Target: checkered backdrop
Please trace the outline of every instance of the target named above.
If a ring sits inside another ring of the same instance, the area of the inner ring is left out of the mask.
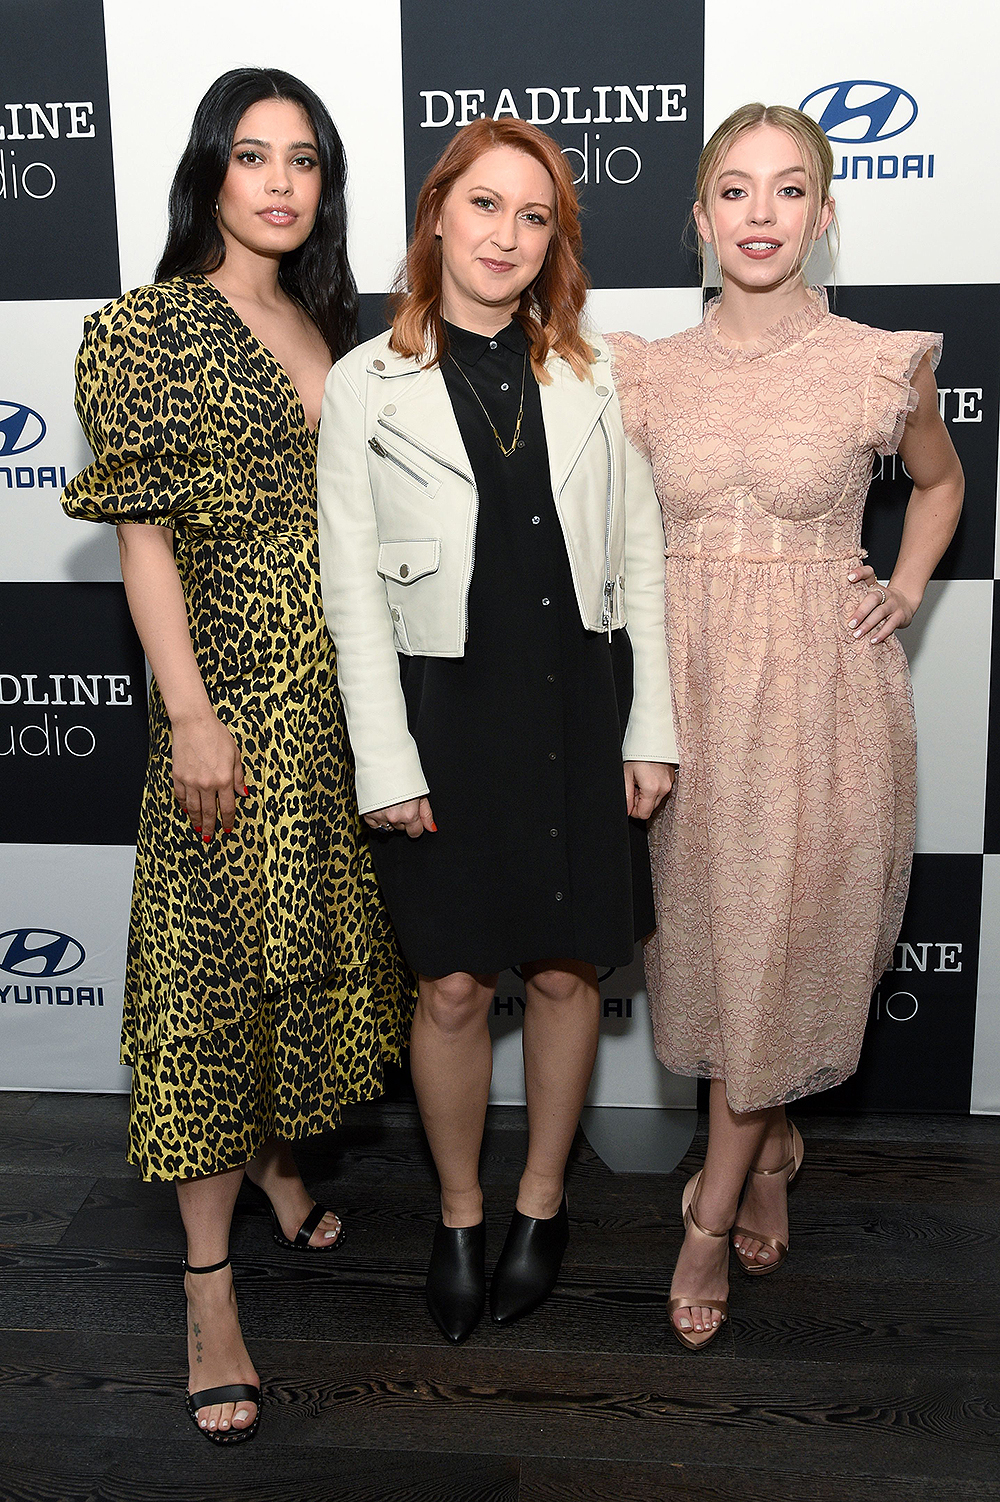
[[[834,147],[843,248],[833,277],[837,312],[887,327],[944,331],[940,405],[969,477],[966,513],[916,623],[902,636],[913,670],[920,738],[918,842],[911,899],[893,966],[875,990],[862,1067],[853,1081],[815,1102],[825,1107],[1000,1112],[1000,710],[990,716],[992,683],[1000,700],[1000,599],[996,544],[1000,297],[996,198],[989,193],[994,114],[989,0],[953,0],[946,15],[924,0],[842,0],[832,16],[778,0],[751,29],[737,0],[508,1],[502,8],[476,0],[303,0],[279,29],[265,0],[245,0],[238,15],[216,0],[0,0],[3,45],[0,101],[0,764],[3,770],[0,897],[0,1088],[126,1090],[116,1050],[135,821],[144,753],[145,675],[120,588],[114,532],[64,518],[58,490],[89,458],[72,409],[72,365],[85,313],[151,276],[164,236],[167,189],[197,101],[214,76],[235,65],[272,64],[302,76],[330,103],[351,162],[352,259],[362,292],[366,335],[382,326],[382,298],[405,244],[407,214],[424,171],[457,129],[480,113],[521,115],[553,131],[581,182],[593,323],[658,337],[692,324],[702,302],[684,232],[697,156],[707,130],[748,98],[802,105],[824,124]],[[693,1100],[693,1084],[666,1076],[653,1061],[639,966],[605,977],[604,1035],[592,1099],[598,1104],[681,1105]],[[907,482],[899,460],[883,461],[872,491],[866,541],[883,576],[898,540]],[[495,1005],[497,1100],[518,1099],[518,978],[502,976]]]

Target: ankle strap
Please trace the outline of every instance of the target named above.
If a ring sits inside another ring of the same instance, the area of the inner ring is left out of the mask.
[[[205,1274],[214,1272],[222,1269],[230,1265],[230,1257],[229,1256],[215,1264],[203,1266],[194,1266],[185,1260],[183,1262],[183,1267],[186,1272],[194,1274]]]
[[[764,1170],[756,1168],[751,1165],[748,1171],[759,1176],[772,1176],[781,1173],[794,1166],[795,1161],[794,1154],[784,1163],[775,1169],[769,1170]]]
[[[717,1239],[728,1237],[731,1227],[721,1231],[713,1231],[703,1226],[697,1218],[689,1205],[687,1212],[687,1217],[690,1221],[700,1233],[706,1236]],[[715,1307],[708,1304],[706,1307]]]

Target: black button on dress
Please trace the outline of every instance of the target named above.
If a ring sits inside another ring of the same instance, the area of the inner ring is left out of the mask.
[[[376,871],[405,956],[420,974],[492,973],[522,962],[556,958],[619,966],[631,961],[635,939],[653,930],[654,917],[644,828],[627,819],[621,748],[632,695],[632,653],[625,632],[597,634],[582,625],[561,528],[552,495],[539,389],[527,363],[520,442],[509,459],[501,453],[486,413],[509,446],[519,410],[527,342],[514,321],[492,339],[448,325],[450,352],[441,367],[476,483],[479,503],[474,567],[468,598],[468,637],[463,658],[401,657],[400,662],[409,726],[419,749],[437,829],[412,841],[406,835],[372,833]]]

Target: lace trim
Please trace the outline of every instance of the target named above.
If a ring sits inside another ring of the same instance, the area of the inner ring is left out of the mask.
[[[830,315],[825,287],[811,287],[809,291],[811,300],[802,308],[784,317],[768,329],[756,340],[742,347],[733,346],[724,340],[718,330],[718,314],[722,297],[716,297],[707,305],[701,327],[711,354],[727,363],[738,363],[759,358],[787,349],[809,335]]]
[[[932,372],[937,369],[942,353],[943,335],[904,331],[897,334],[888,334],[874,361],[866,395],[866,415],[881,402],[881,410],[868,417],[869,440],[877,453],[885,457],[895,453],[902,438],[908,416],[919,406],[919,394],[910,384],[924,355],[929,353]],[[885,384],[880,394],[877,389],[879,377]]]

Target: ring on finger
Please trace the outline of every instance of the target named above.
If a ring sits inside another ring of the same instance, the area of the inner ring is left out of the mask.
[[[887,599],[887,592],[884,587],[877,584],[875,584],[872,590],[877,590],[881,596],[881,604],[884,605]]]

